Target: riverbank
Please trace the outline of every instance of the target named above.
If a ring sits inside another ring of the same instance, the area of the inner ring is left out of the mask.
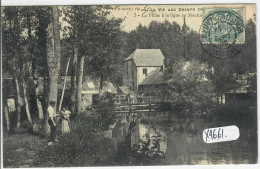
[[[19,130],[16,130],[12,133],[3,133],[3,166],[7,168],[50,167],[61,167],[76,166],[80,167],[87,166],[108,165],[112,165],[108,159],[113,151],[114,151],[112,142],[108,139],[104,137],[102,130],[98,128],[95,117],[89,117],[89,113],[79,115],[73,119],[70,125],[71,132],[63,135],[58,135],[58,142],[52,145],[48,146],[48,137],[43,136],[39,134],[35,134],[30,130],[22,126]]]
[[[222,109],[209,117],[194,115],[186,116],[182,114],[171,112],[143,114],[132,114],[131,118],[135,116],[139,124],[138,131],[142,131],[145,134],[155,133],[151,129],[152,126],[158,129],[163,137],[161,150],[166,151],[166,158],[163,162],[163,165],[179,165],[202,164],[252,164],[257,162],[257,121],[255,109],[249,108],[244,109],[242,107],[234,109]],[[71,129],[71,133],[59,136],[59,142],[51,146],[46,145],[48,138],[40,135],[36,135],[29,131],[28,128],[23,128],[11,134],[4,133],[3,136],[4,167],[14,168],[21,167],[68,167],[101,166],[106,166],[129,165],[127,162],[123,163],[114,159],[118,142],[123,141],[125,137],[123,133],[127,134],[128,128],[126,128],[120,123],[128,121],[122,115],[117,117],[115,124],[121,124],[114,126],[116,131],[110,133],[109,137],[104,136],[104,131],[100,127],[95,113],[88,113],[73,117],[70,125]],[[228,126],[235,125],[240,129],[240,136],[238,140],[211,144],[204,143],[202,136],[203,129],[215,127]],[[136,136],[136,144],[140,139],[140,133],[136,133],[130,137]],[[170,117],[168,113],[172,113]]]
[[[16,132],[17,133],[11,134],[3,133],[3,165],[4,167],[13,168],[24,168],[33,167],[35,162],[37,159],[37,152],[42,149],[47,145],[48,138],[42,137],[38,135],[32,135],[34,134],[27,132],[25,128],[21,130]]]

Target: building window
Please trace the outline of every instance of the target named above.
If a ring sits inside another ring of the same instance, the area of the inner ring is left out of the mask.
[[[147,69],[143,69],[143,74],[147,76]]]

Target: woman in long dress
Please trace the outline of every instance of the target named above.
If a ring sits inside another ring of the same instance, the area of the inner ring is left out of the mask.
[[[68,109],[68,108],[65,109],[64,107],[63,110],[61,112],[62,116],[62,120],[61,129],[62,134],[67,133],[71,132],[70,131],[69,126],[70,120],[69,118],[71,113]]]

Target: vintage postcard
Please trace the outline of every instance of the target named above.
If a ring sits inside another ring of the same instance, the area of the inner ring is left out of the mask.
[[[138,5],[89,5],[39,6],[1,6],[2,48],[2,94],[2,121],[1,125],[2,141],[2,167],[10,168],[124,166],[201,165],[258,164],[257,97],[257,81],[256,4],[236,4],[232,4]]]

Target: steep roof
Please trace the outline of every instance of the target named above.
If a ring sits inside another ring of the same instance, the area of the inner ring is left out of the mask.
[[[138,85],[153,85],[160,84],[164,84],[166,83],[164,79],[163,71],[161,71],[161,68],[158,68],[152,72],[151,73],[145,80],[144,78],[144,81],[140,84]]]
[[[135,92],[133,91],[127,86],[120,86],[119,88],[123,94],[130,94]]]
[[[99,93],[99,88],[100,86],[92,80],[88,78],[84,83],[83,81],[82,90],[82,94],[95,94]],[[116,94],[117,92],[115,88],[111,82],[108,82],[104,84],[103,89],[103,90],[111,93]]]
[[[133,59],[137,67],[138,66],[160,66],[164,64],[164,57],[160,49],[136,49],[129,57],[125,59],[125,61]]]

